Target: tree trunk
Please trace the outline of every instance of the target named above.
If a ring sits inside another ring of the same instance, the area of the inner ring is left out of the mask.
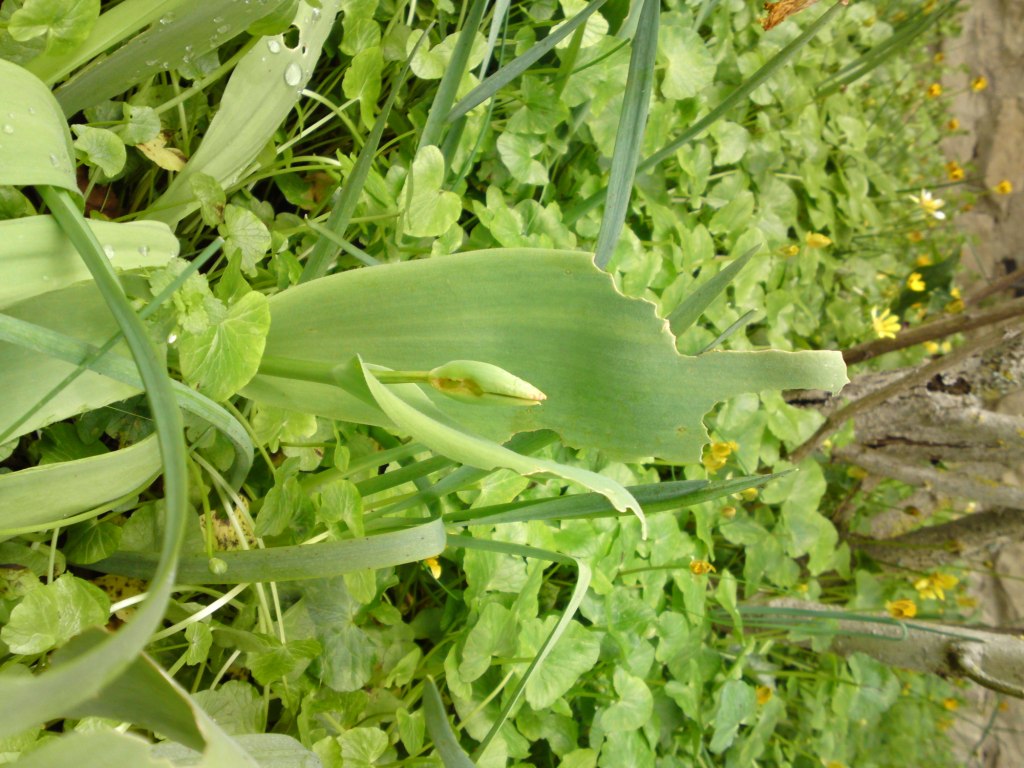
[[[989,689],[1024,699],[1024,640],[1016,633],[978,629],[932,622],[896,621],[881,616],[876,622],[837,617],[835,621],[835,635],[828,650],[846,656],[856,653],[864,653],[887,665],[950,677],[966,677]],[[770,601],[772,623],[779,622],[779,608],[793,613],[784,613],[788,624],[796,628],[802,623],[813,624],[815,633],[819,633],[824,614],[839,611],[836,607],[790,598],[781,598]],[[746,610],[747,615],[757,616],[757,608]]]

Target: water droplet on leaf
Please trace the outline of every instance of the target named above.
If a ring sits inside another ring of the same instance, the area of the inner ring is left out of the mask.
[[[287,85],[291,86],[295,86],[299,85],[302,79],[302,72],[301,67],[295,62],[289,64],[284,73],[284,80]]]

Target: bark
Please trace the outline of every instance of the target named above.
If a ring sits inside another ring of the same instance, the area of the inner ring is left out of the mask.
[[[1024,641],[1019,634],[910,620],[896,621],[880,616],[876,622],[837,617],[835,624],[836,634],[828,650],[846,656],[856,653],[864,653],[887,665],[950,677],[968,678],[985,687],[1009,695],[1024,699]],[[814,624],[816,633],[821,629],[822,615],[808,615],[808,611],[819,613],[838,612],[836,607],[789,598],[779,598],[768,603],[772,609],[791,609],[793,614],[785,614],[787,623],[796,628],[802,623]],[[778,622],[778,612],[772,612],[772,622]]]
[[[901,567],[924,572],[965,560],[977,559],[1010,542],[1024,541],[1024,513],[1014,509],[1001,508],[972,514],[951,522],[917,529],[908,533],[882,540],[858,537],[848,539],[853,547],[883,563],[898,561]]]

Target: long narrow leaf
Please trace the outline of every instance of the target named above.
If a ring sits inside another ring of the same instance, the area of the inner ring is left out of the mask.
[[[340,0],[322,0],[316,8],[301,1],[293,25],[299,29],[298,45],[289,48],[283,34],[264,38],[248,51],[233,71],[217,111],[198,149],[161,197],[152,205],[151,217],[174,226],[185,216],[200,207],[190,181],[198,172],[211,176],[226,187],[240,181],[300,98],[303,88],[308,81],[338,12]]]
[[[4,315],[0,315],[0,340],[26,347],[77,365],[82,363],[91,370],[138,390],[142,390],[142,379],[132,362],[118,355],[99,355],[99,348],[83,343],[63,334]],[[236,488],[243,480],[251,464],[254,447],[247,432],[226,410],[200,393],[176,381],[171,381],[171,388],[177,403],[182,409],[203,419],[223,433],[232,443],[237,453],[229,475]]]
[[[570,20],[561,25],[549,35],[477,86],[458,102],[447,116],[446,121],[451,122],[461,117],[478,105],[490,98],[500,89],[517,78],[541,58],[552,50],[562,40],[570,35],[608,0],[592,0],[586,7]]]
[[[425,681],[424,686],[423,698],[426,727],[440,756],[445,768],[476,768],[473,762],[461,747],[448,721],[440,695],[432,679],[428,677]]]
[[[653,85],[660,13],[660,0],[643,0],[638,26],[633,42],[625,92],[617,130],[609,180],[608,197],[595,248],[595,263],[603,270],[610,261],[627,215],[638,161],[641,152]]]
[[[470,53],[487,4],[486,0],[472,0],[465,22],[432,102],[417,145],[417,149],[430,145],[439,146],[446,117],[450,112],[463,77],[468,70]]]
[[[704,281],[685,298],[673,311],[668,318],[671,331],[678,338],[697,321],[707,308],[726,288],[757,252],[761,246],[755,246],[723,268],[716,274]]]
[[[123,331],[145,384],[156,426],[164,468],[165,504],[167,523],[163,545],[147,598],[133,620],[103,643],[69,663],[32,678],[4,677],[0,683],[0,735],[12,735],[67,712],[71,707],[93,696],[125,669],[143,648],[163,617],[174,581],[176,561],[183,537],[187,502],[187,476],[182,420],[170,387],[170,381],[143,327],[125,297],[101,246],[66,192],[42,186],[39,191],[62,227],[78,248]]]
[[[177,580],[184,584],[234,584],[326,578],[369,568],[380,569],[437,556],[447,546],[444,526],[439,518],[412,526],[359,539],[322,542],[315,544],[216,552],[216,556],[227,568],[221,573],[212,573],[209,558],[195,555],[180,557]],[[88,569],[146,579],[152,578],[158,560],[157,553],[120,551],[110,557],[88,565]]]

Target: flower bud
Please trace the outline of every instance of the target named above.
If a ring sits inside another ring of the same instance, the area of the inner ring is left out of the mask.
[[[540,404],[547,396],[532,385],[497,366],[477,361],[457,360],[446,363],[431,370],[428,375],[428,383],[442,393],[464,402],[479,404],[528,406]]]

